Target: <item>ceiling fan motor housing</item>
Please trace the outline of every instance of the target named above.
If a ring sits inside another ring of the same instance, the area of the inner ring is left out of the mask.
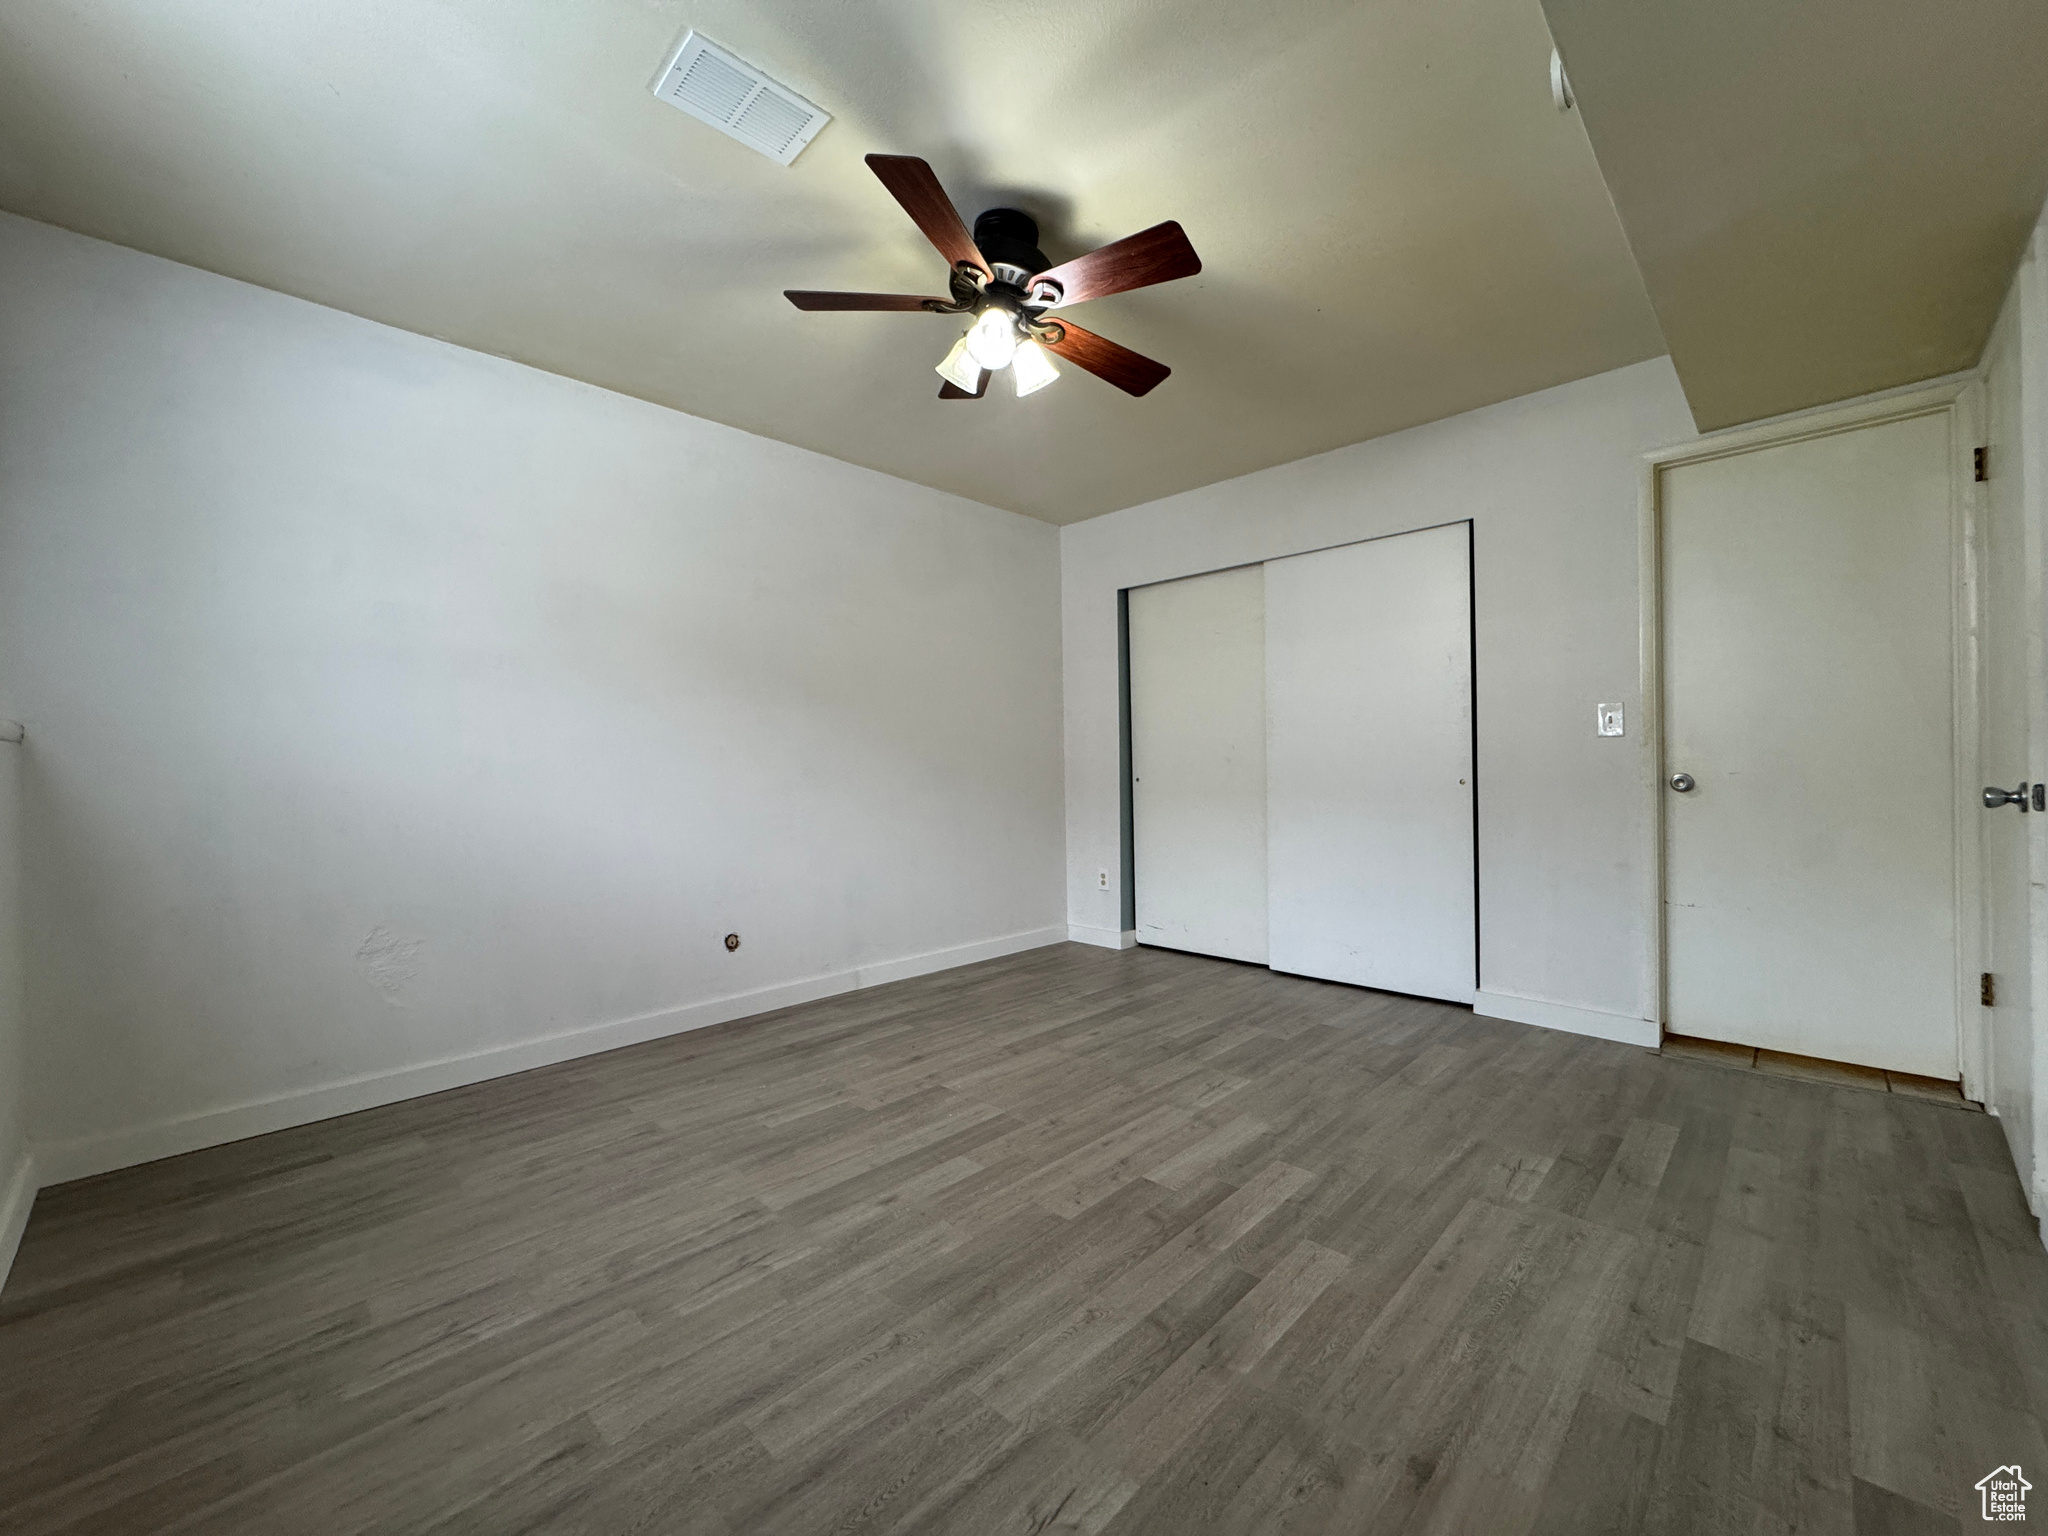
[[[974,243],[988,262],[996,280],[1021,290],[1030,277],[1049,268],[1051,264],[1037,247],[1038,225],[1029,215],[1015,209],[997,208],[982,213],[975,221],[972,232]]]

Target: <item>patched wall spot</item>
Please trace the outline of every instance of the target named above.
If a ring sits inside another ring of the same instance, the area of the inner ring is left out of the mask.
[[[369,981],[389,1000],[395,1000],[418,973],[417,957],[425,941],[414,938],[400,938],[384,925],[378,925],[371,930],[355,953]]]

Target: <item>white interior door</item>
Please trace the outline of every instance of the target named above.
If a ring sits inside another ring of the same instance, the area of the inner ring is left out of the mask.
[[[1264,578],[1256,565],[1131,590],[1128,599],[1133,848],[1137,937],[1141,942],[1263,964],[1267,958]]]
[[[1269,562],[1266,567],[1268,890],[1271,965],[1276,969],[1384,989],[1469,1003],[1476,991],[1469,524],[1460,523]]]
[[[1663,470],[1661,496],[1666,886],[1666,1028],[1674,1032],[1939,1077],[1956,1077],[1956,960],[1949,421],[1941,412]]]

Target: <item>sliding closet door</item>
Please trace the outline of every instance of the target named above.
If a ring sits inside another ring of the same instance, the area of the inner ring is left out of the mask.
[[[1476,901],[1472,774],[1470,525],[1460,523],[1270,562],[1265,566],[1268,840],[1270,963],[1275,969],[1377,988],[1469,1003],[1476,994]]]
[[[1266,879],[1264,613],[1262,568],[1251,566],[1132,590],[1128,595],[1134,862],[1137,934],[1139,942],[1260,963],[1267,959]]]

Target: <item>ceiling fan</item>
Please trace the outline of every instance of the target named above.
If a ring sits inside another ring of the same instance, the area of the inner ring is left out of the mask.
[[[1032,217],[1015,209],[995,208],[978,216],[971,235],[927,163],[917,157],[869,154],[865,161],[950,265],[950,297],[785,290],[786,296],[799,310],[923,311],[976,317],[936,370],[944,380],[939,399],[982,398],[992,373],[1012,367],[1018,395],[1028,395],[1059,377],[1047,352],[1058,355],[1135,396],[1142,396],[1168,376],[1169,368],[1047,312],[1072,304],[1200,273],[1201,262],[1177,222],[1168,221],[1055,267],[1037,250],[1038,228]]]

